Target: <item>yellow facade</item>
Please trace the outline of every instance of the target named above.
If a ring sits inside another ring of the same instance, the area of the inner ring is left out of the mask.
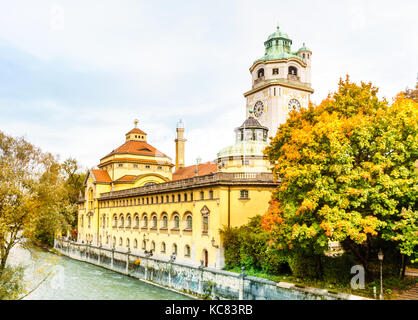
[[[154,257],[167,261],[172,254],[176,253],[176,260],[191,265],[204,265],[217,268],[224,267],[223,245],[219,230],[226,226],[235,227],[248,223],[248,218],[266,213],[272,190],[275,186],[271,173],[265,168],[267,162],[255,157],[246,165],[231,158],[228,167],[235,170],[222,170],[221,162],[228,158],[225,154],[216,164],[201,164],[200,175],[193,167],[183,168],[181,178],[171,173],[172,165],[169,158],[151,146],[146,147],[155,151],[154,155],[139,155],[129,149],[129,144],[136,143],[131,141],[127,133],[127,142],[102,159],[97,169],[93,169],[88,172],[85,182],[85,194],[79,203],[78,226],[78,241],[80,242],[139,253],[152,250]],[[215,172],[209,173],[203,169],[205,165],[220,169]],[[132,150],[139,150],[136,144]]]

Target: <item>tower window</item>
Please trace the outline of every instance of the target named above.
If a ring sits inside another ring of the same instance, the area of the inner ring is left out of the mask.
[[[296,76],[297,74],[297,68],[292,66],[290,66],[288,70],[288,72],[289,74],[294,75]]]
[[[145,166],[146,169],[150,169],[150,166],[148,165]]]
[[[279,69],[278,68],[274,68],[273,71],[273,75],[278,75],[279,73]]]
[[[257,74],[258,76],[258,78],[264,77],[264,69],[262,68],[260,69],[259,69]]]
[[[123,164],[118,164],[118,167],[123,167]]]
[[[133,166],[134,168],[138,168],[138,164],[134,164]]]

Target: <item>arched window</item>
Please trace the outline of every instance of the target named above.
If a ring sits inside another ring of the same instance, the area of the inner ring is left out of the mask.
[[[204,215],[202,218],[202,233],[204,234],[208,234],[209,228],[209,217],[208,215]]]
[[[131,223],[132,219],[131,221],[131,217],[132,216],[128,215],[127,220],[127,227],[130,228],[131,227]]]
[[[123,246],[123,241],[122,237],[120,237],[119,242],[119,246]]]
[[[185,247],[184,253],[185,251],[185,257],[190,257],[190,247],[191,246],[187,245]]]
[[[88,228],[92,227],[91,226],[91,216],[89,216],[88,219]]]
[[[124,227],[124,216],[122,215],[120,215],[120,222],[119,227],[122,227],[120,228]]]
[[[168,219],[166,215],[164,216],[163,217],[163,222],[162,225],[163,223],[162,227],[164,228],[168,228]]]
[[[134,239],[134,248],[136,249],[138,247],[138,243],[137,239]]]
[[[143,217],[143,228],[147,228],[148,226],[148,218],[145,214]]]
[[[116,246],[116,237],[113,237],[113,246]]]
[[[174,227],[175,229],[179,229],[180,224],[180,220],[178,215],[174,216]]]
[[[297,68],[293,66],[290,66],[288,69],[288,73],[291,75],[293,75],[297,76]]]
[[[192,216],[190,215],[189,214],[186,218],[186,228],[184,229],[191,230],[192,230]]]
[[[137,214],[135,217],[135,226],[133,227],[138,228],[139,228],[139,217]]]
[[[126,247],[129,248],[130,248],[130,240],[131,239],[127,238],[126,243]]]
[[[146,242],[144,239],[142,242],[142,249],[145,250],[146,250]]]
[[[118,216],[114,215],[113,220],[113,225],[112,225],[115,229],[117,226],[117,217]]]
[[[162,242],[161,245],[161,253],[165,253],[166,251],[166,246],[165,242]]]
[[[177,245],[175,244],[173,244],[172,251],[173,254],[177,255]]]
[[[154,253],[156,247],[155,243],[153,240],[151,243],[151,249]]]
[[[264,69],[262,68],[258,70],[257,75],[258,78],[264,77]]]
[[[152,218],[152,228],[155,228],[156,230],[157,226],[157,217],[155,214]]]
[[[81,228],[85,227],[84,226],[84,217],[85,216],[81,215]]]

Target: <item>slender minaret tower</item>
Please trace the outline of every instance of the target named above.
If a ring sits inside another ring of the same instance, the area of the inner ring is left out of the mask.
[[[177,170],[184,167],[185,165],[184,156],[186,139],[184,139],[184,125],[181,119],[177,124],[176,130],[177,134],[177,136],[175,140],[176,148],[176,155],[175,170]]]

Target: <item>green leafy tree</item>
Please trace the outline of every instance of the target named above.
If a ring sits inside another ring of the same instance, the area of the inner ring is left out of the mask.
[[[279,127],[277,134],[265,152],[274,165],[273,173],[281,182],[273,194],[269,210],[264,217],[262,226],[269,232],[271,243],[279,250],[302,252],[317,258],[327,249],[330,241],[340,242],[345,250],[351,252],[364,267],[368,276],[374,274],[369,263],[375,258],[379,246],[403,248],[411,237],[400,238],[396,236],[414,227],[401,213],[403,208],[416,208],[418,143],[418,104],[411,100],[398,96],[392,106],[377,97],[378,89],[370,83],[353,84],[347,76],[346,80],[340,80],[338,90],[317,106],[311,105],[306,109],[291,112],[288,121]],[[417,248],[402,250],[404,254],[415,255]]]
[[[13,138],[0,132],[0,276],[1,286],[5,288],[16,288],[13,292],[7,289],[7,295],[13,297],[19,294],[22,287],[18,283],[20,271],[17,267],[8,266],[7,261],[11,251],[17,245],[27,248],[34,242],[44,239],[52,239],[55,232],[65,229],[72,222],[73,216],[69,213],[73,211],[68,199],[63,177],[60,173],[60,166],[52,155],[43,152],[22,138]],[[10,276],[15,270],[16,276]]]

